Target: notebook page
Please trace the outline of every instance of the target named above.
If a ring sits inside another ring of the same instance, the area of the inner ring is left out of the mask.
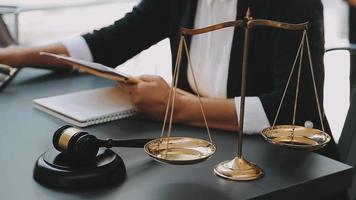
[[[103,88],[79,92],[38,99],[34,99],[34,103],[43,107],[50,110],[63,115],[79,122],[85,122],[96,119],[101,118],[109,117],[115,115],[121,115],[119,114],[127,115],[127,112],[133,111],[133,107],[127,94],[121,91],[115,87],[111,87],[107,88]]]

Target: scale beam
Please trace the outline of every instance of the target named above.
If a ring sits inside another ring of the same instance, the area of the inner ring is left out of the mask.
[[[217,24],[202,28],[197,29],[181,28],[181,34],[184,35],[197,35],[222,29],[230,27],[244,28],[246,27],[250,29],[254,27],[261,26],[293,31],[302,30],[307,30],[308,28],[308,22],[296,24],[286,23],[271,20],[259,19],[254,19],[250,18],[246,20],[239,20],[226,22]]]

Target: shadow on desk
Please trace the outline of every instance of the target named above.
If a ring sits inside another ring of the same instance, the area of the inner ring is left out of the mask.
[[[195,183],[183,182],[181,183],[171,183],[166,185],[162,187],[159,194],[157,194],[159,200],[160,199],[182,199],[180,200],[196,198],[197,199],[206,199],[227,200],[233,200],[232,195],[228,195],[213,187],[211,187],[206,185]],[[193,187],[194,189],[194,193],[191,192]],[[238,197],[237,193],[235,197]],[[233,192],[235,191],[230,191]]]

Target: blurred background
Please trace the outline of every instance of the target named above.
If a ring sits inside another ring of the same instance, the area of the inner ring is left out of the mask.
[[[4,15],[4,19],[12,28],[13,34],[18,34],[18,40],[20,44],[25,45],[41,44],[60,40],[67,37],[87,32],[100,27],[110,24],[121,17],[133,7],[139,0],[64,0],[58,1],[50,0],[0,0],[0,5],[11,5],[20,7],[9,7],[6,9],[18,9],[19,14],[17,20],[15,15],[9,14]],[[334,52],[326,53],[325,58],[326,77],[325,86],[325,101],[324,105],[335,139],[339,138],[349,105],[349,72],[350,68],[349,55],[348,51],[338,51]],[[323,0],[324,5],[325,25],[325,34],[326,48],[336,46],[348,43],[348,9],[346,4],[341,0]],[[154,73],[163,75],[169,82],[171,70],[170,67],[163,66],[170,66],[170,54],[168,41],[164,41],[139,56],[135,60],[129,61],[120,67],[125,70],[131,71],[133,74],[150,72],[154,70]],[[15,29],[16,25],[16,20],[18,24],[18,30]],[[159,57],[159,59],[152,59],[152,56]],[[160,60],[157,62],[151,62],[154,60]]]

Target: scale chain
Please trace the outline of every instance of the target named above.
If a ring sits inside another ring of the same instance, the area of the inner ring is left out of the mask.
[[[283,93],[281,100],[278,107],[276,115],[274,119],[273,126],[272,124],[272,129],[273,129],[275,125],[279,115],[281,108],[281,107],[283,103],[289,86],[294,70],[300,53],[303,45],[303,41],[304,41],[306,36],[306,32],[304,30],[303,33],[301,41],[295,58],[294,61],[292,68],[287,81],[286,86]]]
[[[291,142],[295,141],[294,140],[295,123],[296,119],[296,115],[298,103],[299,92],[300,88],[300,83],[301,73],[303,58],[304,53],[304,49],[305,37],[303,37],[302,40],[302,45],[301,50],[299,56],[299,65],[297,79],[297,83],[296,87],[295,98],[293,114],[293,118],[292,123],[293,127],[291,135]],[[304,29],[303,34],[304,35],[306,31]]]
[[[210,143],[212,143],[212,139],[203,107],[200,93],[198,87],[190,56],[185,38],[182,34],[180,40],[177,54],[177,58],[170,91],[167,103],[165,114],[164,121],[161,133],[161,137],[163,137],[166,125],[168,119],[169,109],[170,109],[169,123],[168,128],[166,139],[166,152],[165,157],[167,158],[169,139],[171,135],[171,130],[172,126],[174,109],[176,94],[176,90],[178,82],[179,77],[179,73],[181,65],[181,61],[183,49],[183,45],[187,56],[188,62],[188,67],[191,71],[193,76],[194,82],[197,92],[197,94],[199,101],[200,108],[203,116],[204,121],[207,131]]]
[[[189,65],[188,67],[191,71],[193,77],[194,83],[196,90],[196,91],[199,101],[200,108],[203,116],[204,121],[208,135],[210,142],[211,143],[212,143],[212,139],[209,128],[205,113],[203,107],[200,93],[198,87],[198,86],[192,64],[190,55],[188,49],[186,41],[183,35],[183,41],[185,49],[185,50],[187,57]]]
[[[300,56],[299,61],[299,66],[297,78],[297,83],[296,88],[295,99],[293,115],[293,120],[292,124],[294,127],[296,119],[296,115],[298,100],[300,87],[300,83],[301,71],[303,59],[304,49],[305,38],[303,38],[302,43],[301,54],[300,52],[299,58]]]
[[[169,110],[171,102],[172,101],[171,109],[171,113],[170,117],[169,126],[166,138],[166,149],[165,158],[167,158],[169,139],[171,132],[172,118],[174,105],[175,91],[176,93],[175,87],[176,87],[179,74],[179,68],[181,60],[182,47],[183,41],[181,37],[179,44],[176,61],[175,68],[173,75],[171,86],[167,103],[164,120],[162,129],[161,133],[161,137],[163,137],[164,132],[167,121]],[[172,92],[173,94],[173,100],[172,97]]]
[[[173,75],[171,86],[167,103],[165,114],[164,121],[161,133],[161,137],[163,137],[168,117],[168,113],[170,106],[174,84],[174,81],[177,74],[178,66],[180,64],[181,60],[182,47],[183,41],[181,37],[179,44],[177,55],[176,61],[175,68]]]
[[[169,126],[167,135],[166,140],[166,149],[165,158],[167,158],[168,150],[169,140],[171,135],[171,131],[173,119],[174,108],[176,96],[177,84],[178,84],[179,74],[181,65],[181,61],[182,47],[180,51],[180,56],[178,64],[176,71],[176,73],[173,81],[174,85],[171,90],[173,90],[173,95],[171,109],[170,115]],[[183,35],[181,40],[185,41]]]
[[[319,116],[322,128],[322,131],[325,132],[323,120],[322,115],[321,108],[319,100],[319,98],[316,85],[314,73],[314,69],[311,56],[311,51],[309,43],[308,35],[306,33],[306,43],[308,52],[309,64],[311,72],[312,79],[313,83],[314,90],[317,106]]]

